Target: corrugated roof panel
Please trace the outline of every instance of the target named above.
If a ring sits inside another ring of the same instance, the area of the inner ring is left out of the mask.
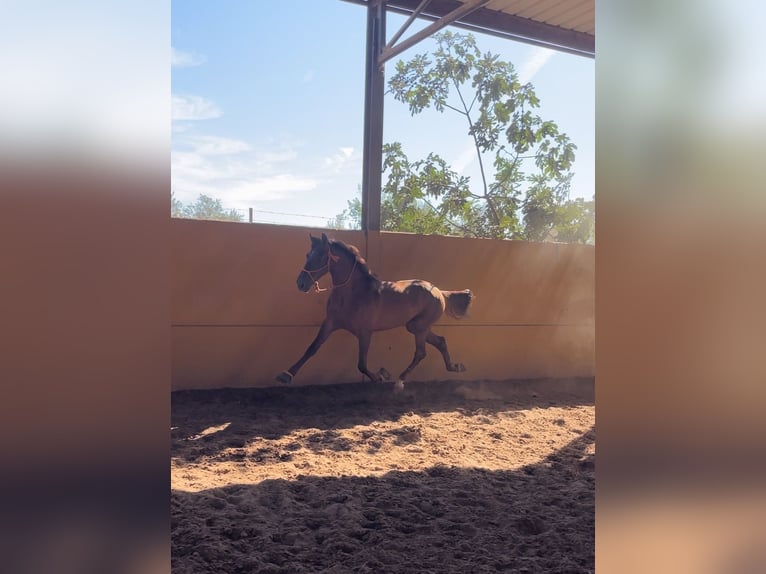
[[[593,12],[589,10],[585,2],[578,5],[571,5],[568,9],[564,7],[557,9],[551,13],[544,14],[537,18],[551,24],[565,28],[576,29],[569,23],[573,20],[580,20],[584,21],[586,26],[593,18]]]
[[[595,28],[592,14],[580,12],[561,23],[562,27],[586,33],[591,35],[595,35]]]
[[[493,9],[507,13],[516,14],[520,11],[527,11],[534,8],[539,2],[539,0],[499,0],[490,2],[487,6],[487,8]]]
[[[591,56],[595,55],[595,0],[491,0],[453,23],[458,26],[462,25],[470,30],[482,31],[574,53]],[[471,0],[429,0],[423,13],[426,17],[438,19],[452,12]],[[415,10],[420,4],[420,0],[388,0],[389,8],[406,12]],[[364,0],[345,0],[365,4]]]
[[[485,8],[513,15],[552,25],[587,33],[594,34],[595,7],[594,0],[494,0],[486,4]]]

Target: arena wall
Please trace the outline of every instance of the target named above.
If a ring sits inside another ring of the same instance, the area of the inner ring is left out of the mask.
[[[322,233],[355,245],[367,256],[371,269],[384,279],[422,278],[448,290],[470,288],[476,296],[468,317],[458,320],[443,316],[433,330],[446,337],[453,360],[465,363],[466,373],[446,373],[440,354],[429,345],[427,356],[411,375],[411,380],[544,378],[594,376],[594,248],[590,246],[425,236],[401,233],[370,233],[366,239],[363,232],[173,219],[171,225],[172,385],[174,390],[229,387],[259,387],[277,385],[273,376],[290,366],[311,342],[323,318],[329,292],[304,294],[297,289],[295,282],[309,248],[309,233]],[[356,338],[338,330],[294,378],[294,385],[358,382]],[[368,361],[371,371],[383,366],[395,376],[408,365],[414,350],[413,337],[402,328],[374,334]]]

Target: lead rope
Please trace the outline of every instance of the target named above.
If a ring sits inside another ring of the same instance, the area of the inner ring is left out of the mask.
[[[359,259],[355,258],[354,264],[347,278],[343,283],[339,284],[332,284],[333,289],[335,289],[340,288],[344,286],[350,281],[357,264],[358,260]]]

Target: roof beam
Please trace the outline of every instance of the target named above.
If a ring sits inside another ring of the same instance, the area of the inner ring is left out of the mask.
[[[414,34],[405,40],[394,46],[387,45],[383,50],[378,60],[380,64],[383,64],[419,42],[452,23],[466,16],[491,0],[469,0],[465,2],[459,2],[458,6],[422,30]],[[426,3],[422,2],[413,11],[413,15],[416,16],[422,11]],[[404,25],[409,26],[410,20]]]
[[[386,45],[385,48],[392,48],[401,36],[411,24],[420,14],[423,9],[431,0],[422,0],[416,9],[410,15],[407,20],[398,31],[394,34],[390,40]]]

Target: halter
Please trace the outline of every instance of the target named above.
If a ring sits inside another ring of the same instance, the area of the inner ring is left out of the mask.
[[[327,288],[320,288],[318,279],[315,279],[314,274],[322,271],[326,268],[328,273],[331,273],[330,266],[331,262],[336,263],[339,261],[340,257],[332,253],[328,247],[328,256],[325,264],[313,270],[309,270],[304,267],[302,271],[307,273],[314,282],[315,293],[327,291]],[[358,258],[355,258],[353,266],[348,276],[344,282],[338,284],[332,283],[332,288],[339,288],[344,286],[349,283],[358,262]]]

